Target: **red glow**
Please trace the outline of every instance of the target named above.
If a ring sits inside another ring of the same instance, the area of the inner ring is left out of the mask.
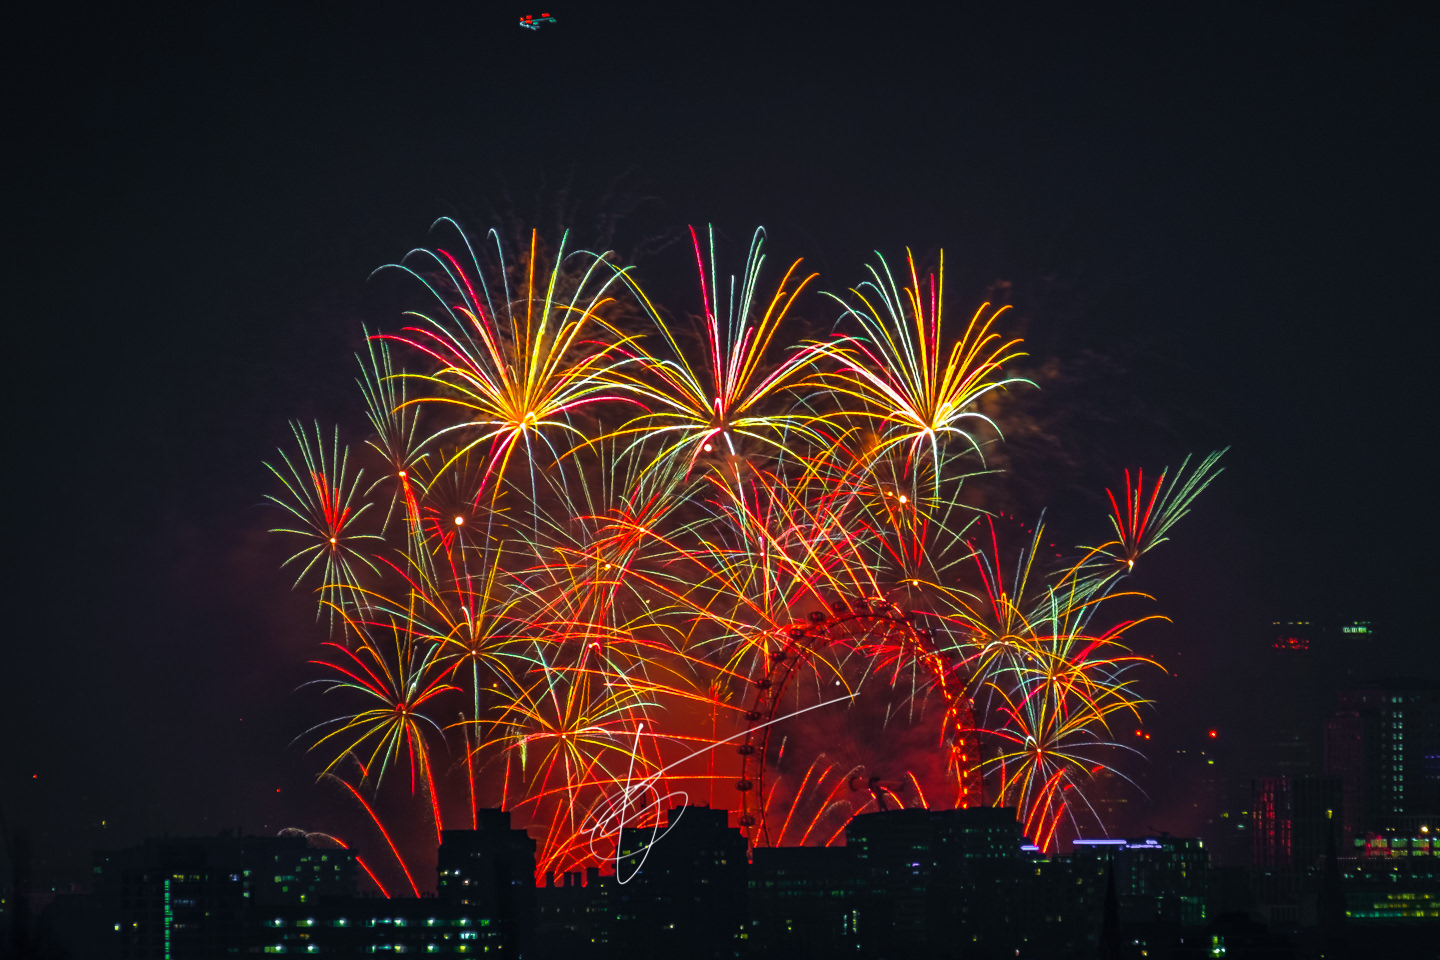
[[[371,806],[363,797],[356,788],[346,781],[333,775],[329,775],[331,779],[335,780],[344,786],[362,806],[370,816],[373,822],[386,841],[407,879],[416,898],[420,898],[420,892],[405,862],[398,849]]]
[[[391,895],[371,869],[362,858],[357,855],[356,860],[357,862],[386,899],[392,899]]]
[[[733,809],[751,846],[838,842],[848,816],[870,807],[968,808],[992,803],[1015,807],[1041,851],[1068,835],[1096,776],[1091,747],[1118,748],[1118,724],[1143,716],[1122,671],[1155,663],[1120,644],[1123,632],[1154,615],[1092,631],[1090,615],[1129,565],[1185,510],[1162,498],[1163,473],[1147,497],[1138,470],[1110,495],[1116,538],[1051,571],[1041,525],[997,513],[1028,538],[1012,546],[981,519],[968,537],[944,518],[965,504],[942,490],[942,442],[967,418],[1018,341],[1000,347],[981,306],[961,342],[943,346],[938,276],[930,275],[927,317],[912,257],[905,298],[882,269],[894,303],[883,318],[850,312],[871,336],[836,335],[780,363],[769,336],[795,294],[788,273],[763,320],[720,302],[719,272],[693,230],[704,333],[699,351],[659,327],[676,359],[654,353],[576,305],[558,307],[600,339],[572,341],[533,288],[537,239],[504,283],[531,283],[525,295],[503,299],[496,318],[455,257],[437,249],[442,317],[374,340],[414,352],[434,376],[392,371],[383,352],[366,387],[380,452],[385,503],[340,503],[356,484],[342,458],[309,455],[291,490],[307,544],[296,558],[319,557],[323,606],[338,617],[316,663],[348,706],[313,738],[375,823],[415,890],[417,885],[371,805],[388,770],[413,815],[427,807],[439,843],[443,804],[468,802],[511,810],[544,838],[537,849],[537,875],[607,863],[617,827],[587,822],[588,810],[613,811],[622,825],[657,816],[664,803],[639,804],[653,783],[657,798],[709,796],[738,783]],[[904,706],[911,727],[929,734],[930,754],[884,749],[859,725]],[[635,418],[593,421],[606,434],[565,438],[567,410],[598,401],[635,404]],[[856,698],[863,677],[868,699],[830,736],[785,714]],[[426,440],[413,430],[415,404],[460,402],[462,419]],[[820,416],[782,396],[789,390],[830,392],[840,406]],[[464,741],[465,792],[434,781],[459,770],[451,741]],[[395,841],[425,839],[424,812]],[[383,391],[381,385],[428,384],[418,397]],[[439,772],[431,765],[432,744],[450,748]],[[921,684],[934,708],[908,708]],[[673,719],[652,733],[652,711]],[[681,489],[695,505],[675,512]],[[417,463],[416,485],[399,464]]]

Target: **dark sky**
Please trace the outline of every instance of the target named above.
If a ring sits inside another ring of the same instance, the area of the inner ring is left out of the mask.
[[[963,5],[877,6],[866,12],[632,9],[622,4],[553,6],[559,22],[532,34],[492,4],[394,9],[380,16],[216,3],[174,13],[118,4],[82,19],[37,21],[14,38],[22,68],[11,95],[15,265],[12,357],[12,604],[0,665],[7,746],[0,754],[0,805],[9,824],[30,831],[43,879],[79,877],[90,849],[161,833],[331,825],[339,798],[312,784],[314,761],[290,741],[316,716],[302,691],[315,641],[309,597],[291,594],[258,504],[271,485],[262,463],[287,437],[288,418],[353,418],[352,360],[361,322],[390,323],[395,305],[366,275],[424,240],[432,218],[451,213],[482,229],[508,201],[524,220],[568,198],[581,245],[612,180],[641,203],[621,238],[714,222],[738,260],[755,225],[768,227],[777,256],[804,254],[830,289],[855,283],[871,251],[945,253],[951,302],[973,304],[1007,280],[1032,352],[1074,374],[1053,401],[1085,480],[1232,444],[1226,471],[1142,583],[1177,620],[1149,640],[1176,672],[1156,711],[1246,738],[1246,708],[1264,686],[1251,655],[1274,616],[1375,617],[1385,644],[1352,653],[1363,673],[1433,666],[1431,396],[1435,62],[1434,26],[1354,5],[1311,3],[1262,12],[1249,5],[1152,6],[1112,17],[1092,4],[1000,12]]]

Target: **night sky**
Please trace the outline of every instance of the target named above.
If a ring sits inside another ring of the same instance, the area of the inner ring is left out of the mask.
[[[945,252],[949,301],[963,312],[998,292],[1011,301],[1034,363],[1062,372],[1035,401],[1063,441],[1048,460],[1040,451],[1022,507],[1044,496],[1077,532],[1104,523],[1098,493],[1124,467],[1156,468],[1229,444],[1226,470],[1139,582],[1175,620],[1133,640],[1178,674],[1155,681],[1155,727],[1168,752],[1205,726],[1218,727],[1237,778],[1264,764],[1247,735],[1249,710],[1276,678],[1258,675],[1270,619],[1303,616],[1375,618],[1384,643],[1348,654],[1357,676],[1434,667],[1432,425],[1436,46],[1431,25],[1353,5],[1310,4],[1268,12],[1211,4],[1110,15],[1091,5],[995,12],[968,5],[876,6],[869,12],[581,4],[551,6],[559,22],[531,33],[515,20],[537,9],[395,7],[381,16],[220,4],[167,13],[127,4],[16,31],[21,69],[11,94],[13,289],[21,299],[12,316],[11,605],[0,661],[7,746],[0,753],[0,806],[10,828],[28,830],[43,883],[82,878],[90,850],[161,834],[343,827],[351,814],[294,738],[319,718],[306,663],[319,639],[310,595],[291,591],[261,500],[273,484],[262,463],[287,439],[290,417],[353,424],[362,413],[352,381],[361,323],[394,324],[400,300],[369,271],[424,243],[433,218],[449,214],[482,231],[498,212],[593,246],[602,215],[628,209],[613,242],[629,251],[711,222],[737,264],[756,225],[768,228],[775,262],[803,254],[828,290],[856,284],[871,253]],[[640,275],[683,300],[692,279],[674,247],[639,259]],[[1143,822],[1183,834],[1160,789]]]

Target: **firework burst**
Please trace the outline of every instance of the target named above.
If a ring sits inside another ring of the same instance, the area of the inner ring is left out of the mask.
[[[297,586],[314,572],[320,573],[318,613],[363,606],[362,574],[378,572],[374,562],[365,550],[369,542],[382,541],[381,535],[363,530],[359,521],[372,505],[361,498],[363,471],[350,472],[349,450],[340,444],[338,428],[334,433],[328,453],[321,428],[316,423],[313,441],[301,424],[291,423],[298,451],[295,460],[283,450],[279,451],[284,470],[267,463],[267,468],[279,479],[285,490],[286,496],[267,495],[268,501],[284,510],[289,521],[298,525],[272,528],[271,532],[302,538],[308,544],[285,560],[285,565],[300,564]]]
[[[1136,559],[1163,541],[1218,473],[1219,452],[1149,483],[1138,470],[1112,498],[1114,537],[1064,562],[1038,527],[1015,545],[965,492],[1003,428],[977,409],[985,395],[1025,383],[1007,372],[1021,344],[997,332],[1005,310],[983,305],[951,336],[945,325],[943,267],[924,279],[910,257],[902,283],[882,258],[846,297],[830,340],[788,335],[813,278],[795,261],[767,288],[760,231],[739,274],[722,283],[715,235],[691,232],[700,293],[694,342],[672,327],[632,274],[602,255],[545,248],[534,233],[519,260],[507,260],[498,239],[413,251],[393,268],[417,283],[426,302],[400,330],[368,336],[358,382],[370,433],[353,454],[321,431],[293,427],[297,448],[270,467],[284,490],[269,498],[288,518],[276,530],[304,543],[285,560],[315,585],[332,626],[317,681],[342,711],[307,734],[324,768],[381,825],[366,797],[397,787],[425,796],[437,837],[446,810],[503,806],[538,834],[540,873],[574,869],[613,857],[620,827],[653,825],[663,797],[703,796],[732,809],[751,844],[833,844],[855,814],[900,806],[963,807],[986,801],[1015,806],[1029,836],[1046,849],[1090,811],[1083,787],[1124,752],[1109,733],[1113,717],[1146,704],[1137,688],[1154,662],[1125,645],[1139,621],[1106,619]]]

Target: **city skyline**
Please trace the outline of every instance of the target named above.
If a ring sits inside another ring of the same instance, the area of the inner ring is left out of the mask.
[[[451,212],[482,233],[495,206],[553,241],[561,219],[589,246],[619,217],[618,240],[642,253],[649,238],[713,222],[733,254],[763,224],[780,260],[807,255],[833,290],[852,284],[875,247],[898,263],[908,243],[922,261],[946,249],[947,286],[963,314],[987,299],[1012,301],[1054,417],[1014,436],[1013,459],[1043,478],[1014,496],[1025,523],[1048,501],[1063,520],[1092,510],[1119,470],[1175,465],[1184,454],[1230,446],[1225,472],[1143,583],[1173,620],[1136,641],[1170,671],[1150,688],[1148,762],[1127,769],[1149,792],[1121,794],[1124,823],[1199,835],[1210,816],[1192,798],[1212,761],[1245,785],[1278,755],[1254,736],[1269,700],[1270,626],[1278,620],[1373,621],[1379,642],[1330,635],[1343,685],[1401,675],[1423,661],[1434,634],[1421,610],[1431,534],[1387,513],[1399,475],[1383,461],[1410,446],[1428,401],[1391,357],[1421,331],[1426,243],[1417,212],[1429,189],[1415,115],[1434,84],[1415,33],[1337,4],[1295,18],[1259,16],[1243,32],[1222,12],[1121,22],[1072,13],[1032,25],[1000,12],[944,13],[931,35],[875,35],[872,21],[826,16],[788,35],[790,55],[769,54],[779,35],[737,13],[632,22],[596,12],[562,12],[540,32],[474,11],[456,36],[415,21],[388,35],[359,23],[252,13],[105,13],[83,27],[45,30],[38,49],[76,70],[21,107],[38,143],[21,220],[30,253],[25,355],[58,356],[68,372],[22,424],[24,447],[55,473],[44,509],[26,509],[12,541],[29,555],[16,591],[46,614],[6,645],[7,721],[21,731],[0,772],[7,829],[28,831],[46,884],[84,877],[89,849],[166,833],[201,835],[231,824],[363,833],[366,822],[293,741],[317,719],[303,693],[317,639],[312,596],[288,591],[259,503],[270,489],[262,464],[287,437],[286,419],[345,421],[360,322],[392,324],[396,303],[365,276],[425,242],[431,219]],[[763,66],[714,90],[694,78],[734,48]],[[891,116],[911,137],[852,137],[851,125]],[[576,92],[595,82],[634,107],[594,106]],[[614,52],[597,78],[587,51]],[[577,155],[568,145],[589,138],[607,148]],[[607,206],[607,187],[622,173],[619,205]],[[942,37],[974,39],[960,58]],[[749,116],[752,138],[726,133]],[[662,265],[675,249],[636,258]]]
[[[760,847],[747,857],[747,840],[722,809],[676,805],[664,813],[665,844],[644,828],[619,843],[629,869],[607,876],[594,866],[535,882],[537,843],[501,809],[478,811],[475,829],[446,830],[440,840],[433,892],[417,899],[355,894],[363,860],[324,836],[259,837],[227,832],[217,837],[155,839],[130,849],[96,852],[93,893],[54,900],[18,941],[24,956],[199,957],[261,952],[351,955],[410,951],[444,955],[655,957],[833,956],[837,952],[879,959],[929,954],[971,957],[1117,956],[1134,957],[1347,957],[1378,949],[1409,956],[1434,941],[1427,928],[1440,919],[1440,843],[1428,836],[1364,842],[1336,860],[1338,821],[1310,867],[1258,862],[1251,874],[1215,865],[1203,840],[1166,835],[1076,841],[1070,854],[1044,854],[1021,835],[1017,809],[896,810],[860,814],[850,822],[844,847]]]

